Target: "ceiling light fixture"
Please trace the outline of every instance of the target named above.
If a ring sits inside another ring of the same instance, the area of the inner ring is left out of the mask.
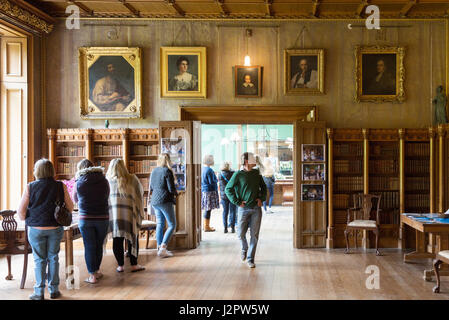
[[[251,61],[250,57],[248,53],[248,40],[252,35],[252,30],[250,29],[246,29],[246,54],[244,58],[244,66],[251,66]]]

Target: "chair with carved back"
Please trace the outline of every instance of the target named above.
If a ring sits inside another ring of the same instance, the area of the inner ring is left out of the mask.
[[[17,230],[18,225],[14,217],[15,211],[5,210],[0,212],[0,217],[2,217],[1,223],[0,242],[0,255],[6,255],[7,259],[8,267],[8,275],[6,276],[6,280],[12,280],[13,276],[11,272],[11,255],[24,254],[24,261],[22,277],[20,288],[23,289],[25,284],[26,276],[27,272],[28,254],[32,253],[32,249],[28,242],[27,233],[27,229],[25,226],[24,235],[24,239],[20,239],[18,236],[21,232]]]
[[[151,205],[148,205],[145,215],[145,220],[142,221],[141,228],[141,232],[145,232],[146,230],[146,249],[150,248],[149,247],[149,244],[150,234],[156,231],[156,223],[154,218],[152,218],[156,216],[148,214],[148,210],[152,210],[152,209]]]
[[[344,231],[346,243],[346,248],[345,253],[349,253],[349,233],[355,233],[355,246],[357,249],[357,231],[364,230],[372,231],[375,235],[376,239],[375,241],[376,255],[380,255],[378,248],[380,225],[380,221],[379,219],[381,195],[367,194],[360,193],[353,195],[354,208],[347,208],[347,225],[345,231]],[[375,211],[375,220],[372,219],[372,212]]]

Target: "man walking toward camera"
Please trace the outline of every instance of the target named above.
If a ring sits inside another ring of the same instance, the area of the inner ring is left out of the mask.
[[[255,155],[246,151],[241,158],[241,162],[244,168],[234,174],[226,186],[225,192],[229,200],[238,207],[238,235],[242,245],[241,258],[242,262],[246,261],[249,268],[255,268],[254,258],[259,236],[259,232],[261,224],[262,212],[261,208],[263,203],[266,199],[267,189],[259,170],[252,169],[256,166]],[[249,249],[246,238],[248,227],[250,228],[250,242]]]

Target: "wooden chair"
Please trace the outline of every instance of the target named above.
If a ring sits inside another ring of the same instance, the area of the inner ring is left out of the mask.
[[[350,232],[355,234],[355,246],[357,249],[357,230],[364,230],[373,231],[376,237],[375,248],[376,246],[376,255],[380,255],[378,248],[378,244],[380,227],[379,219],[381,195],[365,194],[359,193],[361,194],[354,194],[354,208],[347,208],[347,225],[345,231],[344,231],[346,243],[346,248],[345,253],[349,253],[349,241],[348,237]],[[371,213],[374,207],[376,211],[375,221],[371,219]],[[351,221],[351,213],[353,213],[353,218]]]
[[[148,212],[148,208],[146,210],[146,219],[142,221],[141,230],[141,231],[145,232],[146,230],[146,247],[144,248],[148,249],[149,244],[150,234],[154,231],[155,231],[157,223],[151,219],[151,218]],[[151,207],[151,206],[149,207],[150,209]]]
[[[439,274],[440,265],[444,263],[449,265],[449,250],[443,250],[438,253],[435,260],[434,259],[433,265],[437,283],[433,290],[434,293],[440,293],[440,272]]]
[[[8,267],[8,275],[6,276],[6,280],[12,280],[13,276],[11,272],[11,255],[22,254],[24,255],[24,260],[22,278],[20,288],[23,289],[25,284],[26,276],[27,272],[28,254],[33,252],[29,245],[27,235],[27,227],[25,227],[24,236],[24,240],[18,239],[17,224],[14,218],[16,211],[6,210],[4,211],[0,211],[0,215],[2,218],[1,228],[2,240],[0,243],[0,255],[6,255],[7,259]]]

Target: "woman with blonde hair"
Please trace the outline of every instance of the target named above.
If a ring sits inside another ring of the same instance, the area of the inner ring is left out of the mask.
[[[51,299],[58,298],[61,294],[59,290],[59,260],[58,256],[60,249],[60,243],[64,234],[64,228],[55,220],[54,213],[57,199],[63,200],[67,209],[73,211],[73,203],[65,185],[61,182],[54,180],[55,170],[52,162],[47,159],[40,159],[35,163],[34,170],[35,181],[28,184],[24,192],[17,211],[18,215],[21,220],[25,220],[28,227],[28,240],[32,248],[35,265],[35,278],[34,293],[28,297],[32,300],[44,300],[45,281],[48,280],[48,288]]]
[[[264,201],[263,204],[265,213],[274,213],[271,208],[274,196],[274,189],[275,179],[273,166],[271,160],[267,158],[266,157],[262,165],[263,170],[261,172],[264,181],[269,193],[268,207],[268,211],[267,208],[267,201]]]
[[[228,224],[231,228],[231,232],[235,234],[236,216],[236,207],[233,203],[229,201],[228,197],[226,196],[225,189],[227,184],[232,177],[234,172],[231,168],[230,162],[225,161],[222,165],[218,180],[219,180],[220,196],[223,209],[223,217],[224,233],[228,233]],[[229,225],[228,222],[228,215],[229,217]]]
[[[169,257],[174,255],[171,252],[167,250],[167,245],[176,227],[176,220],[174,208],[174,204],[176,204],[176,197],[178,194],[175,185],[173,172],[171,166],[170,156],[166,152],[159,155],[157,162],[157,167],[152,172],[150,176],[150,184],[149,189],[151,197],[151,206],[155,209],[157,223],[156,232],[156,237],[159,257]],[[168,226],[164,234],[165,221],[167,221]]]
[[[138,178],[133,174],[129,173],[122,159],[114,159],[110,162],[106,177],[110,185],[109,205],[110,227],[112,231],[114,255],[118,263],[117,272],[124,272],[124,240],[127,241],[132,273],[146,269],[137,264],[139,245],[139,233],[144,216],[143,193],[143,188]]]
[[[219,201],[217,179],[213,170],[213,169],[210,167],[214,165],[214,159],[213,155],[206,155],[203,160],[204,168],[203,166],[202,174],[201,187],[202,193],[201,202],[201,206],[204,211],[204,232],[212,232],[216,230],[210,226],[210,221],[211,211],[214,209],[219,208]]]

